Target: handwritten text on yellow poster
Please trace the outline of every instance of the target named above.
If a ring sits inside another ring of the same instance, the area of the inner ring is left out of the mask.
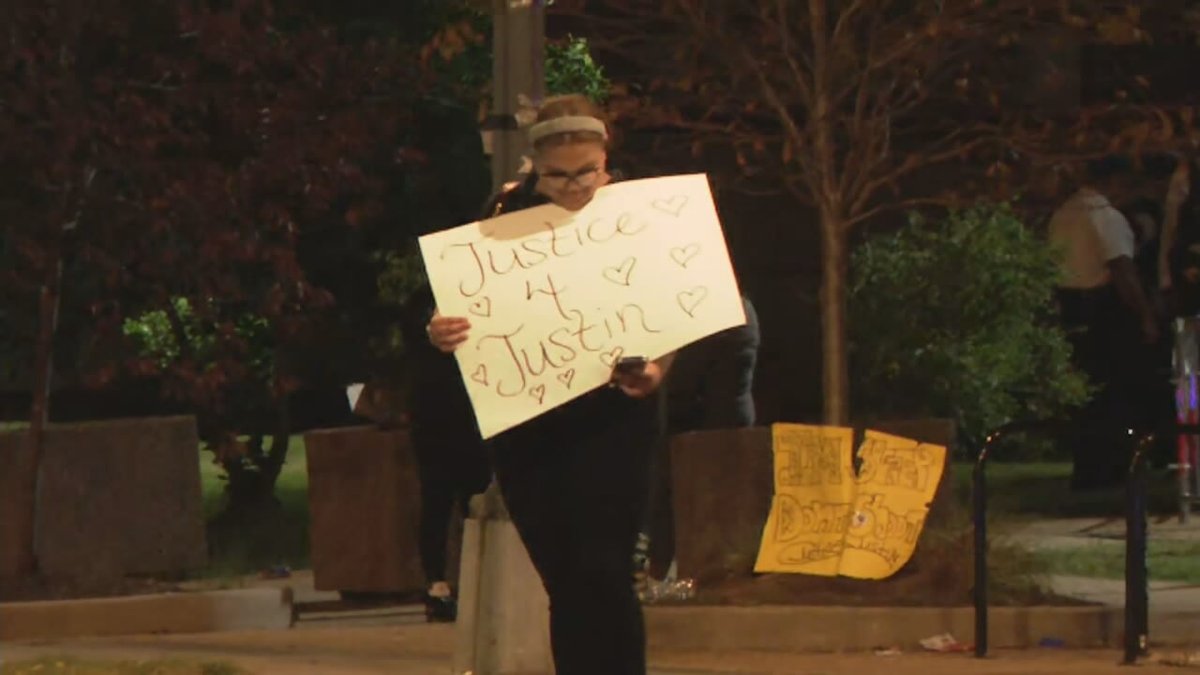
[[[837,575],[854,495],[854,473],[851,465],[852,429],[786,424],[775,424],[773,429],[775,493],[755,568],[756,572],[795,572],[826,576]]]
[[[775,496],[764,532],[756,572],[787,572],[881,580],[894,574],[911,558],[943,472],[946,448],[868,430],[858,453],[860,468],[856,476],[850,463],[851,429],[782,424],[773,427],[775,462]]]

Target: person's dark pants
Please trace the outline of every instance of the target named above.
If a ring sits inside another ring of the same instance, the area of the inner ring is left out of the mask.
[[[550,601],[551,640],[557,675],[645,675],[645,637],[641,607],[633,586],[631,563],[641,507],[647,491],[647,452],[656,432],[653,401],[634,401],[613,390],[603,390],[567,406],[572,410],[553,413],[499,437],[494,445],[493,463],[509,513],[543,582]]]
[[[422,568],[428,584],[447,580],[447,555],[450,524],[455,505],[459,506],[461,516],[466,516],[468,503],[472,495],[483,493],[491,481],[491,467],[482,441],[474,434],[457,433],[443,429],[426,430],[413,428],[412,439],[418,466],[421,495],[421,511],[419,521],[418,544]]]
[[[1089,402],[1076,413],[1065,439],[1071,448],[1073,459],[1072,487],[1080,490],[1109,488],[1121,484],[1127,472],[1133,443],[1123,431],[1138,424],[1138,399],[1141,386],[1146,380],[1145,346],[1141,343],[1137,319],[1124,307],[1112,286],[1086,290],[1060,289],[1058,296],[1062,321],[1067,331],[1075,366],[1086,375],[1095,392]]]

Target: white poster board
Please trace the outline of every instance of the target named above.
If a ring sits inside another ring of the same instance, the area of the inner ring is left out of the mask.
[[[576,213],[548,204],[421,237],[419,243],[435,299],[441,315],[467,317],[472,323],[469,340],[455,351],[483,438],[489,438],[610,382],[614,363],[623,356],[643,356],[653,360],[710,334],[745,323],[744,311],[706,176],[695,174],[622,182],[599,189],[590,204]]]

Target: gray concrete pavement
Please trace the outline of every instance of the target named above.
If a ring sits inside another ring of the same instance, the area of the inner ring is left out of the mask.
[[[1056,549],[1079,549],[1093,547],[1122,550],[1125,542],[1125,521],[1119,518],[1078,518],[1074,519],[1043,519],[1022,524],[998,535],[1034,551]],[[1050,588],[1057,594],[1091,603],[1120,608],[1124,606],[1124,580],[1055,575],[1049,578]],[[1150,608],[1152,615],[1200,614],[1200,585],[1169,581],[1154,581],[1151,567]],[[1187,524],[1181,523],[1174,517],[1151,518],[1148,524],[1148,537],[1150,541],[1177,541],[1200,542],[1200,519],[1193,519]],[[1195,562],[1200,567],[1200,558]]]
[[[3,659],[10,661],[67,654],[87,659],[158,659],[163,658],[231,662],[260,675],[449,675],[453,632],[450,626],[409,623],[400,625],[358,627],[310,626],[288,631],[254,631],[175,636],[145,636],[4,644]],[[980,661],[963,654],[929,654],[902,647],[899,655],[879,656],[869,653],[829,654],[791,654],[763,652],[650,651],[652,675],[836,675],[886,672],[890,675],[1051,675],[1116,675],[1130,671],[1117,665],[1119,654],[1116,650],[1082,651],[1056,650],[998,651],[993,657]],[[1182,671],[1152,662],[1137,671],[1157,675]]]

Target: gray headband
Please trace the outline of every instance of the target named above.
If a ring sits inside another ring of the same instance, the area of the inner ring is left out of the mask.
[[[531,126],[528,133],[530,143],[535,144],[542,139],[553,135],[576,132],[588,132],[600,135],[603,139],[608,140],[607,126],[599,119],[589,116],[565,116],[539,122]]]

